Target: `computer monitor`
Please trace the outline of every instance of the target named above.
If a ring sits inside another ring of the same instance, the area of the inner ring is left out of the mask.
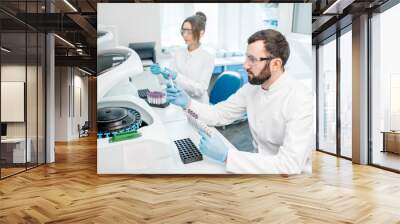
[[[4,137],[2,136],[6,137],[7,135],[7,124],[5,123],[1,123],[1,137]]]

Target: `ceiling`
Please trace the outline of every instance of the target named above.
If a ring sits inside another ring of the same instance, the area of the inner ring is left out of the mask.
[[[312,11],[313,15],[312,20],[312,32],[313,44],[317,44],[335,34],[337,31],[342,29],[351,24],[354,17],[358,17],[362,14],[370,12],[374,12],[380,7],[390,0],[314,0],[313,2]]]
[[[96,69],[96,51],[97,3],[136,2],[154,2],[152,1],[115,0],[6,0],[0,0],[0,24],[2,32],[2,45],[14,50],[8,56],[27,55],[35,53],[37,43],[35,35],[28,35],[27,40],[25,38],[25,29],[29,32],[55,32],[60,38],[55,38],[56,65],[60,65],[79,66],[95,73]],[[335,33],[337,29],[351,24],[352,18],[373,9],[378,7],[389,0],[314,0],[296,1],[287,2],[312,2],[312,30],[313,44],[318,43]],[[25,50],[25,42],[29,43]],[[39,49],[43,46],[39,44]]]
[[[57,36],[55,40],[56,65],[60,65],[77,66],[87,70],[94,74],[96,70],[96,33],[97,17],[96,6],[98,1],[88,0],[71,0],[67,1],[61,0],[47,0],[47,6],[45,0],[40,1],[34,0],[21,1],[15,0],[0,0],[0,22],[2,33],[1,38],[2,46],[12,50],[2,60],[13,61],[23,60],[26,56],[29,62],[30,58],[37,57],[36,51],[42,49],[44,44],[37,44],[37,34],[45,32],[54,32]],[[25,31],[29,33],[25,36]]]

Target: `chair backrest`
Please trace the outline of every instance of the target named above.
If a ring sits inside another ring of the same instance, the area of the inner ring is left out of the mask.
[[[232,71],[225,71],[219,75],[211,91],[210,96],[210,104],[216,104],[227,99],[228,98],[233,94],[240,88],[242,84],[242,80],[240,75],[238,72]]]
[[[82,129],[89,129],[90,127],[90,125],[89,121],[85,121],[84,126],[83,124]]]

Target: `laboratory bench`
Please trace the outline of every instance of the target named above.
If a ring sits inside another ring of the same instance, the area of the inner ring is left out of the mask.
[[[150,134],[145,128],[139,129],[143,134],[144,138],[131,141],[111,143],[116,145],[121,144],[124,151],[122,154],[118,154],[118,158],[113,158],[113,162],[117,168],[119,163],[124,163],[124,169],[113,169],[113,165],[109,162],[109,158],[117,155],[103,146],[105,139],[98,140],[98,173],[101,174],[224,174],[228,172],[225,169],[225,164],[220,163],[203,156],[203,160],[190,163],[184,164],[180,157],[178,149],[174,142],[183,139],[190,138],[194,145],[198,148],[200,136],[197,130],[188,120],[184,110],[177,106],[171,104],[165,108],[150,107],[152,112],[157,115],[162,124],[159,128],[167,130],[162,132],[157,130],[152,129]],[[161,77],[152,75],[147,69],[142,73],[132,77],[132,82],[137,89],[162,90],[165,88],[164,83]],[[148,138],[156,138],[156,135],[160,139],[168,138],[163,145],[152,146],[144,145],[140,146],[140,141],[144,141]],[[237,150],[216,128],[210,127],[214,135],[220,137],[231,150]],[[160,152],[159,158],[155,161],[144,161],[140,158],[152,158],[148,153]],[[145,99],[140,99],[142,104],[146,104]],[[103,166],[104,163],[108,163],[111,165]],[[139,100],[136,96],[135,100]]]

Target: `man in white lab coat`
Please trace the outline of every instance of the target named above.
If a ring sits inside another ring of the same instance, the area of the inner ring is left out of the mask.
[[[313,116],[314,112],[313,93],[298,81],[293,79],[289,73],[285,72],[285,66],[290,54],[289,44],[284,36],[276,30],[260,30],[249,37],[244,67],[247,71],[249,83],[244,86],[226,100],[215,105],[202,104],[193,100],[181,89],[172,87],[167,88],[167,97],[170,102],[195,112],[201,120],[212,126],[227,125],[241,118],[247,113],[250,130],[253,137],[253,142],[259,153],[253,153],[229,149],[217,135],[210,137],[200,131],[201,138],[199,148],[202,154],[214,160],[224,163],[228,172],[237,173],[264,174],[298,174],[302,172],[312,173],[311,160],[312,151],[315,146],[315,135],[313,134],[314,122]]]

